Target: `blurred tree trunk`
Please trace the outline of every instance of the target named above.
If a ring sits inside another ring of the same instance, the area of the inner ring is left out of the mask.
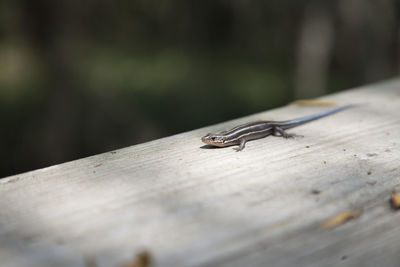
[[[31,148],[31,154],[36,155],[34,164],[41,166],[61,162],[74,157],[77,152],[76,140],[77,120],[81,107],[80,98],[75,96],[78,92],[72,63],[73,57],[70,47],[74,31],[79,30],[81,26],[77,25],[77,19],[73,12],[74,1],[62,1],[40,0],[34,1],[24,0],[20,2],[24,20],[21,26],[27,42],[33,47],[44,68],[45,75],[44,88],[47,95],[44,105],[22,132],[26,133],[22,138],[26,148]]]
[[[345,75],[349,75],[352,80],[357,84],[372,82],[378,79],[382,79],[389,74],[394,72],[397,64],[392,52],[396,51],[396,26],[397,22],[396,13],[396,0],[383,0],[379,1],[365,0],[340,0],[338,3],[338,19],[339,29],[337,38],[336,53],[335,60],[338,68]]]
[[[309,98],[324,94],[327,89],[327,84],[330,64],[332,56],[332,50],[334,34],[334,29],[332,11],[331,6],[324,1],[310,1],[305,10],[303,21],[300,27],[299,37],[297,45],[297,59],[296,61],[294,94],[296,98]]]

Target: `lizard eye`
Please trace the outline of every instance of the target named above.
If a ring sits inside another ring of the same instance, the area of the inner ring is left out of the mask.
[[[215,137],[211,137],[211,140],[214,141],[215,141],[216,138]]]

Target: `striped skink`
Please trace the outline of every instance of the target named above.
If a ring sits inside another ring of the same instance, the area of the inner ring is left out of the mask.
[[[285,130],[335,113],[358,105],[360,104],[350,104],[352,105],[347,105],[323,112],[295,119],[284,121],[258,121],[240,125],[228,131],[224,131],[216,134],[208,134],[202,137],[201,141],[209,145],[220,147],[238,145],[238,148],[233,148],[237,151],[243,150],[247,141],[263,138],[270,135],[279,136],[286,138],[294,137],[294,134],[288,134]]]

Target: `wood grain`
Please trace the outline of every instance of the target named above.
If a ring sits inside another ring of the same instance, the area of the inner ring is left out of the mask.
[[[6,178],[0,180],[0,266],[123,266],[143,250],[151,255],[152,266],[399,266],[400,238],[400,213],[391,209],[389,202],[392,190],[400,186],[400,80],[392,80],[323,97],[322,101],[332,101],[338,104],[363,103],[368,104],[289,130],[305,137],[288,140],[272,137],[249,142],[243,152],[235,152],[232,148],[204,149],[199,137],[207,133],[231,128],[237,124],[259,119],[285,120],[326,110],[330,107],[292,105],[138,145]],[[362,209],[360,216],[335,227],[324,229],[320,224],[341,212]]]

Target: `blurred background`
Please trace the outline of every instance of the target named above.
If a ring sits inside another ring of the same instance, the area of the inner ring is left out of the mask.
[[[277,1],[204,0],[200,1],[170,0],[124,0],[116,1],[94,0],[0,0],[0,7],[0,163],[0,177],[6,176],[128,146],[280,106],[294,99],[313,97],[396,76],[399,70],[400,0]]]

